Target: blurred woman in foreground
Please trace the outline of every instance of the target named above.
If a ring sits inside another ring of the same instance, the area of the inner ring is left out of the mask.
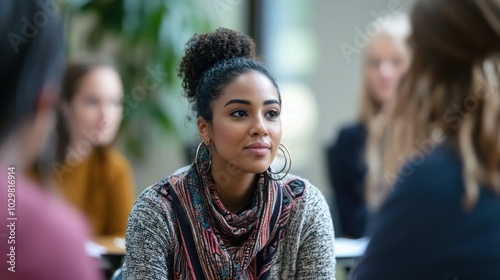
[[[89,231],[81,215],[60,200],[51,195],[45,186],[31,183],[26,175],[45,149],[50,133],[54,127],[54,106],[59,95],[59,86],[63,70],[64,45],[62,35],[63,31],[57,15],[46,13],[46,8],[56,4],[51,1],[27,1],[5,0],[0,2],[0,78],[2,89],[0,96],[0,209],[0,279],[71,279],[92,280],[99,279],[97,261],[90,258],[85,251],[85,243],[89,238]]]
[[[391,104],[370,140],[369,148],[370,186],[372,191],[384,189],[391,193],[378,213],[372,228],[371,242],[355,273],[354,279],[500,279],[500,125],[500,93],[499,89],[500,67],[500,2],[495,0],[456,1],[448,0],[421,0],[416,3],[411,17],[412,33],[411,37],[412,61],[407,74],[403,79],[395,103]],[[377,165],[382,150],[382,165]]]

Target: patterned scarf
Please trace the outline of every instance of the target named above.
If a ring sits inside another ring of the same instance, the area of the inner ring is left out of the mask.
[[[174,260],[174,279],[268,279],[271,267],[276,260],[276,254],[279,243],[286,237],[286,226],[296,201],[304,196],[305,182],[294,177],[285,182],[270,180],[266,174],[258,174],[257,183],[251,204],[238,214],[233,214],[226,210],[218,197],[215,184],[210,173],[208,162],[208,153],[202,153],[199,175],[197,171],[196,164],[192,164],[189,170],[182,174],[171,176],[158,185],[158,190],[167,195],[175,210],[179,235],[176,244]]]

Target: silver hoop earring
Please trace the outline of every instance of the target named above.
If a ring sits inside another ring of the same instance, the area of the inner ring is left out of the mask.
[[[197,148],[195,156],[195,162],[196,168],[199,174],[201,174],[199,167],[198,160],[198,159],[200,156],[200,149],[202,145],[204,145],[208,151],[208,166],[207,170],[210,170],[211,166],[211,156],[210,145],[210,141],[208,145],[201,141]]]
[[[291,168],[292,161],[291,160],[291,156],[289,151],[285,145],[280,143],[279,149],[283,154],[285,161],[285,163],[283,167],[280,171],[276,172],[272,172],[270,166],[266,172],[269,178],[276,181],[280,180],[286,177],[288,174]],[[279,178],[274,178],[273,176],[277,175],[282,173],[286,168],[286,173],[282,176]]]

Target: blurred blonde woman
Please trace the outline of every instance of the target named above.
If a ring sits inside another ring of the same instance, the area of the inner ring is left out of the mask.
[[[381,125],[373,131],[369,144],[370,190],[389,193],[388,198],[384,199],[372,226],[371,241],[354,277],[356,279],[500,279],[500,93],[499,89],[500,67],[500,2],[495,0],[454,1],[450,0],[421,0],[416,3],[411,16],[412,34],[410,40],[412,59],[408,72],[402,80],[396,99],[384,112]]]
[[[345,127],[340,130],[337,140],[328,150],[328,161],[330,181],[333,187],[338,208],[342,233],[347,237],[358,238],[365,235],[365,226],[370,212],[367,207],[365,196],[365,176],[366,172],[365,151],[367,132],[374,118],[389,101],[395,96],[398,83],[407,66],[407,51],[405,40],[409,30],[407,16],[399,15],[391,18],[389,22],[380,20],[374,21],[384,23],[365,48],[362,69],[362,80],[360,94],[359,116],[356,123]]]

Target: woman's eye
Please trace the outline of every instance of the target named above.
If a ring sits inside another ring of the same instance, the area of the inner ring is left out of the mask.
[[[266,117],[271,118],[275,118],[279,116],[280,112],[276,110],[272,110],[270,112],[269,110],[266,114]]]
[[[113,101],[113,105],[117,107],[122,107],[123,105],[123,100],[121,99],[117,100],[115,100]]]
[[[402,66],[403,62],[401,59],[396,59],[392,60],[392,62],[395,67],[399,67]]]
[[[380,59],[371,59],[369,63],[370,67],[373,68],[378,68],[382,62]]]
[[[96,106],[98,104],[98,100],[94,98],[89,98],[85,100],[85,104],[88,106]]]
[[[231,116],[241,118],[239,117],[243,117],[247,116],[246,112],[243,110],[236,110],[232,112],[231,111]]]

